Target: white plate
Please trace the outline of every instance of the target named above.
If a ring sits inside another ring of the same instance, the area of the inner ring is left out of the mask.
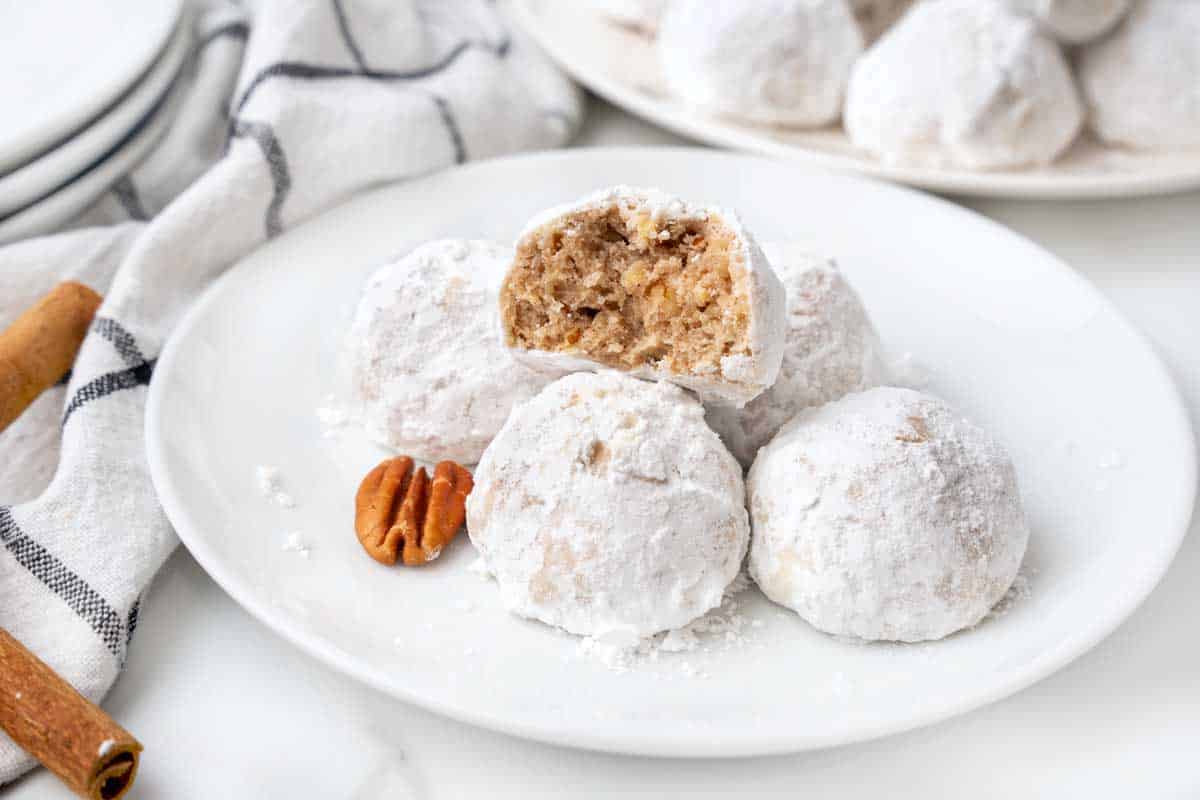
[[[0,220],[0,244],[47,233],[83,211],[117,181],[136,167],[151,151],[168,129],[173,116],[171,98],[166,96],[152,109],[148,118],[144,119],[112,153],[72,181],[51,194],[11,215]]]
[[[33,158],[93,119],[135,84],[163,49],[181,16],[182,0],[40,0],[36,2],[7,1],[0,3],[0,24],[4,42],[0,80],[0,173],[6,172]]]
[[[670,96],[663,83],[651,39],[609,22],[577,3],[554,0],[510,0],[519,20],[554,60],[579,82],[610,102],[678,134],[715,145],[796,160],[814,167],[858,173],[938,191],[973,195],[1052,198],[1136,196],[1177,192],[1200,187],[1200,152],[1144,153],[1107,147],[1084,137],[1060,160],[1045,168],[986,172],[887,165],[853,147],[840,127],[803,131],[751,125],[699,113]]]
[[[61,187],[109,154],[163,98],[178,73],[188,51],[190,36],[186,26],[179,26],[166,50],[151,68],[147,76],[113,106],[86,127],[54,149],[0,177],[0,217],[12,213]]]
[[[797,165],[711,151],[642,149],[543,154],[471,165],[365,195],[280,237],[233,268],[189,311],[162,354],[150,392],[146,427],[151,471],[168,516],[197,560],[237,601],[276,631],[311,654],[389,694],[468,722],[551,743],[639,754],[725,757],[791,751],[856,741],[919,726],[992,702],[1052,673],[1097,643],[1134,609],[1160,578],[1180,543],[1191,513],[1196,479],[1193,437],[1176,390],[1153,351],[1093,287],[1045,251],[971,212],[910,190],[845,176],[810,174]],[[510,240],[533,212],[620,180],[656,185],[692,198],[732,205],[764,240],[808,239],[823,252],[837,254],[893,349],[916,353],[934,371],[931,387],[996,432],[1013,453],[1034,533],[1028,557],[1031,591],[1001,616],[942,642],[913,646],[852,644],[824,636],[749,590],[740,611],[763,625],[748,628],[744,646],[671,655],[618,674],[577,653],[575,638],[501,611],[496,588],[466,570],[475,553],[464,535],[427,569],[383,568],[362,554],[352,529],[352,499],[360,477],[384,455],[353,430],[325,439],[315,411],[333,389],[337,347],[366,275],[385,259],[431,237],[460,236]],[[278,466],[297,506],[289,511],[263,499],[254,480],[259,464]],[[281,548],[291,530],[312,545],[309,559]]]

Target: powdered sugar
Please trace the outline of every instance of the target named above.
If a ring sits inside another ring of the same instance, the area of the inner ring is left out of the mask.
[[[1012,584],[1004,595],[985,615],[984,621],[1004,616],[1017,604],[1028,599],[1031,595],[1033,590],[1033,579],[1036,574],[1035,570],[1023,567],[1014,578]]]
[[[432,461],[450,459],[469,464],[475,463],[506,418],[512,406],[531,397],[551,379],[514,362],[499,341],[496,291],[512,256],[508,248],[482,241],[444,240],[427,243],[376,272],[366,284],[347,342],[353,394],[369,436],[405,454]]]
[[[351,409],[338,400],[336,396],[331,394],[326,397],[323,404],[316,409],[315,413],[322,430],[322,438],[334,438],[340,435],[354,419],[354,415]]]
[[[1063,42],[1069,44],[1078,44],[1094,39],[1112,29],[1129,10],[1132,0],[1004,0],[1013,11],[1030,15],[1049,32]]]
[[[818,405],[883,382],[885,373],[880,342],[862,303],[833,261],[816,256],[799,245],[766,243],[762,249],[785,287],[787,299],[787,328],[782,365],[776,383],[741,409],[715,406],[707,409],[707,420],[746,469],[758,451],[776,432],[802,408]]]
[[[479,463],[467,505],[469,536],[499,583],[502,602],[510,611],[593,638],[606,647],[615,640],[631,641],[686,624],[720,603],[722,594],[739,569],[749,535],[740,468],[703,421],[703,409],[694,398],[670,383],[648,383],[609,371],[570,375],[550,385],[534,399],[515,410]]]
[[[674,94],[701,110],[768,124],[815,128],[837,121],[850,69],[863,48],[863,36],[844,0],[673,0],[661,19],[657,49],[663,76]]]
[[[845,130],[855,144],[886,162],[938,167],[959,166],[974,169],[1004,168],[1049,163],[1068,148],[1083,124],[1084,112],[1069,67],[1057,43],[1040,32],[1032,20],[1008,11],[1000,3],[975,0],[943,0],[917,4],[856,64],[850,80],[844,113]]]
[[[1078,59],[1078,79],[1091,107],[1090,125],[1105,142],[1149,150],[1162,149],[1200,148],[1200,3],[1193,0],[1139,0],[1125,21],[1109,36],[1084,47]]]
[[[304,559],[310,558],[311,549],[310,545],[306,542],[301,533],[296,530],[287,534],[281,547],[282,551],[294,553]]]
[[[1010,587],[1023,556],[1029,533],[1021,506],[1012,462],[990,435],[959,417],[940,400],[907,389],[881,388],[851,395],[822,407],[803,411],[759,454],[747,482],[754,532],[749,571],[769,598],[791,608],[820,631],[869,639],[916,641],[940,638],[979,621]]]
[[[276,467],[265,465],[258,465],[255,471],[256,484],[261,495],[282,508],[289,509],[296,507],[296,503],[292,495],[282,489],[282,478],[280,470]]]
[[[255,471],[256,484],[261,494],[265,497],[273,497],[275,493],[279,490],[280,478],[280,472],[278,468],[266,465],[258,465]]]
[[[750,580],[746,572],[739,572],[724,594],[720,605],[703,616],[681,627],[646,638],[611,634],[582,638],[576,648],[576,657],[597,662],[609,669],[619,672],[652,666],[667,667],[671,673],[687,678],[709,677],[686,658],[688,654],[708,656],[715,653],[744,649],[757,643],[757,635],[751,631],[761,630],[765,624],[760,620],[751,620],[742,613],[738,595],[750,587]]]

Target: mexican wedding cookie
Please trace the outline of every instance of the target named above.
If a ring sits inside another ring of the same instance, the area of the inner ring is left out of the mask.
[[[685,625],[720,604],[723,591],[738,573],[749,537],[741,469],[704,422],[702,405],[676,385],[641,381],[612,371],[569,374],[514,411],[478,465],[467,504],[467,529],[487,568],[498,581],[503,603],[510,611],[581,635],[638,638]]]
[[[476,462],[515,404],[534,396],[550,379],[515,362],[500,342],[496,313],[498,286],[511,258],[511,249],[483,241],[442,240],[428,243],[374,273],[365,286],[346,344],[352,392],[368,434],[379,442],[411,456],[432,461],[447,459],[469,464]]]
[[[879,339],[860,299],[833,261],[813,255],[799,246],[764,244],[763,249],[784,284],[787,297],[787,329],[782,367],[774,385],[741,409],[716,406],[709,409],[707,420],[743,466],[749,468],[758,450],[801,409],[821,404],[884,382],[885,369]]]
[[[658,191],[616,187],[538,216],[518,239],[515,256],[500,293],[500,311],[506,345],[530,366],[561,371],[607,366],[639,377],[668,380],[697,391],[706,401],[744,404],[775,382],[782,357],[784,329],[784,290],[761,251],[733,213],[717,208],[697,208]]]
[[[979,622],[1008,589],[1017,574],[1029,536],[1011,460],[990,435],[960,417],[938,399],[908,389],[876,388],[798,414],[758,456],[747,480],[753,532],[749,571],[765,594],[824,632],[870,640],[922,641],[938,639]]]
[[[1083,109],[1069,67],[1057,43],[1041,33],[1034,21],[987,0],[939,0],[917,4],[856,64],[849,86],[843,123],[853,143],[889,163],[976,169],[993,169],[1045,164],[1054,160],[1074,141],[1083,121]]]
[[[764,124],[815,128],[838,120],[850,70],[863,48],[862,33],[844,0],[672,0],[661,18],[658,41],[659,62],[668,86],[675,95],[700,110]]]
[[[1140,0],[1112,35],[1083,49],[1078,62],[1079,79],[1091,109],[1091,128],[1107,143],[1149,150],[1189,149],[1200,148],[1200,0]]]
[[[1094,39],[1112,29],[1129,9],[1132,0],[1005,0],[1012,10],[1030,15],[1061,42],[1068,44],[1079,44]]]

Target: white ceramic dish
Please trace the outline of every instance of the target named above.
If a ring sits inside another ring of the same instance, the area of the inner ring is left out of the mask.
[[[313,655],[391,695],[475,724],[557,744],[641,754],[685,756],[735,756],[800,750],[857,741],[923,725],[992,702],[1047,676],[1096,644],[1134,610],[1163,574],[1187,529],[1197,484],[1193,437],[1176,389],[1153,351],[1092,286],[1040,248],[971,212],[907,189],[845,176],[811,174],[798,165],[711,151],[639,149],[545,154],[475,164],[370,193],[281,236],[226,273],[190,310],[163,351],[150,392],[146,427],[150,468],[168,517],[199,562],[233,597],[267,625]],[[475,556],[464,535],[429,569],[384,568],[363,555],[352,530],[352,499],[361,476],[385,454],[352,428],[326,439],[315,412],[335,386],[337,351],[364,279],[381,261],[431,237],[460,236],[511,240],[532,212],[621,180],[662,187],[688,197],[740,209],[748,226],[765,240],[803,240],[839,258],[894,352],[915,352],[932,374],[930,386],[997,433],[1013,454],[1034,533],[1026,565],[1031,590],[999,617],[941,642],[912,646],[853,644],[826,637],[750,590],[740,597],[748,625],[743,646],[667,655],[618,674],[577,653],[577,639],[539,624],[512,618],[497,606],[497,589],[465,569]],[[297,507],[284,509],[259,494],[256,465],[276,465]],[[312,547],[308,559],[282,548],[292,530]]]
[[[162,100],[127,138],[105,159],[95,164],[74,180],[47,196],[0,221],[0,244],[48,233],[83,211],[117,181],[136,167],[151,151],[168,129],[172,118],[170,97]]]
[[[93,119],[141,79],[149,66],[161,54],[180,18],[183,0],[107,0],[103,2],[79,2],[75,0],[40,0],[36,2],[6,2],[0,5],[0,28],[3,32],[3,68],[0,72],[0,175],[11,170],[49,149]]]
[[[10,214],[58,189],[109,154],[163,98],[177,75],[187,54],[190,40],[187,29],[181,25],[176,30],[167,49],[155,63],[146,77],[124,97],[88,126],[54,149],[0,177],[0,217]]]
[[[1180,192],[1200,187],[1200,152],[1144,153],[1107,147],[1084,136],[1063,158],[1046,168],[987,172],[887,165],[854,147],[840,127],[803,131],[751,125],[699,113],[670,96],[661,78],[651,38],[611,23],[579,4],[557,0],[509,0],[519,22],[571,76],[608,101],[676,133],[714,145],[795,160],[813,167],[862,174],[942,192],[973,195],[1042,198],[1122,197]]]

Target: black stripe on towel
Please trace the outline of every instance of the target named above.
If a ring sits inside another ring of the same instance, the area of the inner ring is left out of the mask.
[[[88,584],[39,543],[27,536],[14,521],[9,507],[0,505],[0,542],[12,553],[16,560],[90,625],[112,654],[120,661],[124,656],[125,629],[120,616],[113,607]]]
[[[111,343],[124,361],[131,367],[147,362],[137,344],[135,338],[122,325],[112,318],[102,317],[96,317],[92,324],[92,331]]]
[[[85,384],[77,390],[65,408],[61,424],[64,428],[70,419],[79,408],[91,402],[102,398],[121,390],[149,384],[155,364],[154,360],[138,364],[127,369],[104,374]]]
[[[499,58],[504,58],[510,50],[511,40],[506,38],[498,43],[482,42],[472,40],[461,42],[435,63],[413,70],[401,71],[331,67],[291,61],[273,63],[260,70],[250,82],[235,106],[235,116],[244,108],[258,87],[269,80],[278,77],[311,80],[325,80],[360,77],[383,82],[417,80],[434,75],[448,68],[466,52],[472,49],[481,49],[491,52]]]
[[[266,235],[269,239],[282,232],[281,208],[291,188],[291,179],[287,159],[271,126],[266,123],[234,120],[231,135],[235,137],[249,136],[257,142],[268,165],[273,186],[272,197],[267,210],[265,220]]]

